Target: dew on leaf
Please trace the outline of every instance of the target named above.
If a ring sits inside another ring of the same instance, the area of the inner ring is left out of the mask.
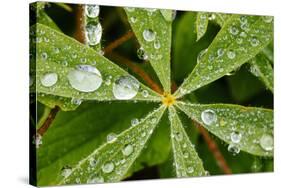
[[[217,50],[217,54],[219,58],[220,57],[223,56],[224,52],[224,49],[220,48]]]
[[[33,145],[34,143],[37,149],[40,147],[40,144],[41,146],[43,142],[42,141],[42,136],[40,134],[36,134],[33,138]]]
[[[207,52],[208,50],[209,49],[205,49],[201,51],[200,51],[197,57],[197,63],[199,63]]]
[[[82,101],[81,99],[73,98],[72,97],[71,102],[71,103],[75,105],[79,105],[83,102]]]
[[[172,22],[175,18],[177,13],[176,10],[173,10],[161,9],[160,12],[164,18],[167,22]]]
[[[45,52],[44,51],[41,55],[41,56],[43,60],[47,60],[48,56],[49,55]]]
[[[142,96],[146,98],[146,96],[147,98],[149,94],[147,90],[142,90],[141,95],[142,93]]]
[[[134,126],[138,125],[139,124],[139,120],[136,118],[135,118],[131,120],[131,125]]]
[[[46,73],[46,74],[42,76],[40,80],[42,85],[46,87],[50,87],[56,84],[58,80],[58,76],[57,73]]]
[[[95,67],[90,65],[78,65],[76,70],[70,70],[67,76],[68,79],[71,86],[75,89],[82,92],[92,92],[98,89],[101,85],[103,80],[102,79],[100,71]]]
[[[271,23],[273,21],[273,17],[271,16],[263,16],[262,18],[264,22],[269,23]]]
[[[61,172],[61,176],[66,177],[68,177],[72,172],[72,168],[68,166],[66,166],[62,168]]]
[[[254,47],[258,46],[260,43],[260,42],[256,37],[252,37],[250,40],[251,45]]]
[[[229,32],[233,35],[237,35],[239,33],[239,29],[237,27],[233,26],[232,25],[229,29]]]
[[[117,135],[114,133],[109,133],[107,136],[107,142],[110,143],[114,142],[117,138]]]
[[[145,29],[143,32],[143,37],[145,41],[150,42],[154,40],[155,40],[156,34],[152,29]]]
[[[124,156],[128,156],[132,154],[134,149],[132,145],[130,144],[126,145],[125,146],[122,150],[122,152]]]
[[[259,142],[261,147],[266,151],[272,151],[274,147],[274,143],[273,136],[269,134],[263,134],[261,137]]]
[[[86,25],[85,31],[86,35],[86,40],[87,44],[91,45],[95,45],[99,44],[101,39],[102,33],[102,28],[100,23],[96,23],[90,22]]]
[[[91,18],[95,18],[99,15],[100,9],[101,8],[97,5],[86,5],[85,12],[87,16]]]
[[[228,149],[228,150],[231,154],[235,156],[235,155],[239,154],[240,150],[240,149],[237,145],[233,144],[229,144]]]
[[[131,18],[130,16],[130,20],[132,23],[136,23],[137,22],[137,18],[133,16]]]
[[[113,87],[113,94],[115,98],[121,100],[125,100],[134,98],[137,94],[140,86],[140,83],[134,77],[130,76],[121,76],[114,82]]]
[[[105,173],[111,173],[114,169],[114,164],[111,162],[107,163],[102,166],[102,171]]]
[[[88,178],[87,183],[92,184],[99,183],[103,183],[104,182],[104,178],[101,176],[99,177],[95,177],[91,179],[89,179]]]
[[[192,167],[188,167],[187,169],[187,173],[191,174],[192,173],[194,172],[194,168]]]
[[[201,118],[204,124],[209,125],[211,125],[217,122],[217,117],[216,113],[212,110],[210,109],[206,109],[208,110],[204,110],[201,114]]]
[[[237,144],[238,143],[239,143],[242,137],[242,134],[238,132],[232,132],[230,136],[232,142]]]
[[[156,49],[160,49],[161,45],[160,41],[159,40],[155,40],[154,43],[154,48]]]
[[[148,56],[144,50],[143,47],[139,48],[137,51],[137,55],[139,59],[143,60],[147,60],[148,58]]]
[[[97,163],[97,160],[93,158],[92,157],[89,161],[89,163],[91,167],[95,167]]]
[[[230,59],[234,59],[236,57],[236,53],[232,50],[229,50],[227,53],[227,57]]]
[[[211,14],[210,16],[209,14],[208,20],[210,20],[211,21],[216,19],[216,15],[215,14]]]

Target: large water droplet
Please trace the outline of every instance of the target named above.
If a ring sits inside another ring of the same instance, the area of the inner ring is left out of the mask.
[[[117,135],[114,133],[109,133],[107,136],[107,142],[110,143],[114,142],[117,138]]]
[[[238,132],[232,132],[230,136],[231,138],[231,140],[232,142],[237,144],[238,143],[239,143],[242,137],[242,134]]]
[[[129,144],[125,146],[122,150],[123,155],[128,156],[132,154],[134,149],[132,145],[130,144]]]
[[[151,41],[155,40],[156,33],[152,30],[150,29],[145,29],[143,32],[143,37],[147,42],[151,42]]]
[[[234,59],[236,57],[236,53],[232,50],[229,50],[227,53],[227,57],[230,59]]]
[[[95,23],[91,22],[87,24],[85,30],[86,36],[86,40],[87,44],[91,45],[95,45],[99,43],[100,43],[101,38],[102,34],[102,28],[100,23]]]
[[[140,86],[139,82],[133,77],[131,76],[121,76],[114,82],[113,87],[113,94],[116,99],[122,100],[126,100],[134,98],[137,94]]]
[[[101,8],[97,5],[86,5],[85,11],[87,16],[91,18],[95,18],[99,15],[100,9]]]
[[[208,125],[212,125],[212,124],[216,123],[217,119],[217,115],[216,114],[213,110],[209,109],[205,110],[201,113],[201,118],[204,124]]]
[[[100,71],[95,67],[94,66],[86,65],[79,65],[76,70],[72,70],[68,73],[67,77],[71,86],[75,89],[82,92],[92,92],[98,89],[101,85],[103,80],[102,79]]]
[[[50,87],[56,84],[58,80],[58,76],[57,73],[48,73],[42,76],[40,80],[42,85],[46,87]]]
[[[111,173],[114,169],[114,164],[111,162],[107,163],[102,166],[102,171],[105,173]]]
[[[272,151],[274,147],[274,143],[273,136],[269,134],[263,134],[262,137],[261,136],[259,143],[260,141],[260,146],[266,151]]]

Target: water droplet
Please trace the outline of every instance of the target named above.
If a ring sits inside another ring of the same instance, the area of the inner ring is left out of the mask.
[[[81,99],[73,98],[72,97],[71,102],[71,103],[75,105],[79,105],[83,102],[82,101]]]
[[[61,176],[63,176],[65,178],[69,176],[72,172],[72,168],[68,166],[66,166],[62,168],[61,172]]]
[[[263,134],[262,137],[261,137],[259,142],[261,147],[266,151],[272,151],[274,147],[274,143],[273,136],[269,134]]]
[[[215,14],[211,14],[210,16],[209,14],[208,20],[210,20],[211,21],[216,19],[216,15]]]
[[[62,63],[63,66],[67,66],[68,64],[69,63],[65,60],[63,60]]]
[[[105,173],[111,173],[114,169],[114,164],[111,162],[107,163],[102,166],[102,171]]]
[[[236,53],[232,50],[229,50],[227,53],[227,57],[230,59],[234,59],[236,57]]]
[[[173,10],[161,9],[160,12],[166,21],[170,22],[174,20],[176,16],[176,12],[177,14],[176,10]]]
[[[104,178],[102,177],[95,177],[86,181],[88,182],[86,183],[90,184],[99,183],[103,183],[104,182]]]
[[[188,167],[187,169],[187,173],[191,174],[192,173],[194,172],[194,168],[192,167]]]
[[[229,144],[228,149],[228,151],[234,155],[237,155],[240,151],[240,149],[237,145],[233,144]]]
[[[89,45],[95,45],[99,43],[100,43],[101,38],[102,34],[102,28],[100,23],[94,24],[96,23],[91,22],[87,24],[85,30],[86,36],[86,40]]]
[[[240,21],[242,24],[246,24],[248,22],[247,17],[248,16],[243,16],[245,15],[241,16],[240,17]]]
[[[130,20],[132,23],[136,23],[137,22],[137,18],[133,16],[131,18],[130,16]]]
[[[43,77],[42,76],[40,80],[42,85],[46,87],[50,87],[56,84],[58,80],[58,75],[55,73],[49,73],[45,74]]]
[[[264,16],[262,17],[264,22],[269,23],[271,23],[273,21],[273,17],[271,16]]]
[[[250,71],[254,76],[259,77],[259,71],[257,67],[257,65],[256,67],[253,63],[250,67]]]
[[[212,125],[212,124],[216,123],[217,119],[217,115],[216,114],[213,110],[209,109],[205,110],[201,113],[201,118],[204,124],[208,125]]]
[[[147,90],[142,90],[142,92],[141,92],[143,97],[146,97],[144,98],[148,97],[149,94]]]
[[[138,125],[139,124],[139,120],[136,118],[135,118],[131,120],[131,125],[134,126]]]
[[[217,54],[219,58],[220,57],[223,56],[224,52],[224,49],[220,48],[217,50]]]
[[[242,44],[243,43],[243,39],[239,37],[237,38],[236,39],[237,44]]]
[[[40,144],[41,146],[43,142],[42,141],[42,136],[40,134],[36,134],[33,138],[33,145],[34,143],[37,149],[40,147]]]
[[[137,55],[139,59],[143,60],[147,60],[148,58],[148,56],[142,47],[137,50]]]
[[[231,140],[232,142],[237,144],[238,143],[239,143],[242,137],[242,134],[238,132],[232,132],[230,136],[231,138]]]
[[[125,146],[122,150],[123,155],[128,156],[132,154],[134,149],[132,145],[130,144],[126,145]]]
[[[117,138],[117,135],[114,133],[109,133],[107,136],[107,142],[110,143],[114,142]]]
[[[48,56],[49,55],[45,52],[44,51],[41,55],[41,56],[43,60],[47,60]]]
[[[150,42],[156,39],[155,38],[156,35],[154,31],[150,29],[145,29],[143,32],[143,39],[144,37],[145,41]]]
[[[234,26],[232,26],[229,28],[229,32],[233,35],[237,35],[239,32],[238,28]]]
[[[155,40],[154,43],[154,48],[156,49],[160,49],[161,45],[160,41],[159,40]]]
[[[76,70],[72,70],[68,73],[67,77],[71,86],[75,89],[82,92],[92,92],[98,89],[101,85],[103,80],[102,79],[100,71],[97,68],[93,66],[87,65],[78,65]]]
[[[108,87],[111,83],[112,76],[107,76],[105,80],[105,83]]]
[[[95,18],[99,15],[100,9],[101,8],[97,5],[86,5],[86,7],[85,11],[87,16],[91,18]]]
[[[140,86],[139,82],[134,77],[130,76],[121,76],[114,82],[113,87],[113,94],[116,99],[122,100],[126,100],[134,98],[137,94]]]
[[[183,157],[187,159],[188,157],[189,159],[189,153],[188,152],[184,152],[183,155]]]
[[[97,160],[93,158],[92,157],[89,161],[89,163],[91,167],[95,167],[97,163]]]
[[[252,37],[250,40],[251,45],[254,47],[258,46],[260,43],[260,42],[256,37]]]
[[[183,140],[183,136],[180,132],[176,132],[175,135],[176,140],[178,141],[182,141]]]
[[[199,63],[207,52],[208,50],[209,49],[205,49],[201,51],[200,51],[197,57],[197,63]]]

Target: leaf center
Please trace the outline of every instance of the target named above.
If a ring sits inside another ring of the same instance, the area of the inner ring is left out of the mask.
[[[162,100],[163,105],[167,106],[168,107],[173,105],[176,101],[175,95],[174,97],[172,94],[168,93],[164,93]]]

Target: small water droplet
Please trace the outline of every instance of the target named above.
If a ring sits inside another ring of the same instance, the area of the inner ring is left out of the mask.
[[[201,118],[204,124],[209,125],[211,125],[217,122],[217,117],[216,113],[212,110],[210,109],[206,109],[208,110],[204,110],[201,114]]]
[[[232,50],[229,50],[227,53],[227,57],[230,59],[234,59],[236,57],[236,53]]]
[[[107,136],[107,142],[109,143],[113,143],[115,140],[116,142],[117,136],[115,133],[109,133]]]
[[[132,23],[136,23],[137,22],[137,18],[133,16],[131,18],[130,16],[130,20]]]
[[[194,172],[194,168],[192,167],[188,167],[187,169],[187,173],[191,174],[192,173]]]
[[[134,98],[137,94],[140,86],[139,82],[134,77],[130,76],[121,76],[114,82],[113,87],[113,94],[116,99],[122,100],[126,100]]]
[[[102,166],[102,171],[105,173],[111,173],[114,169],[114,164],[111,162],[107,163]]]
[[[234,155],[234,156],[237,155],[240,151],[240,149],[237,145],[233,144],[229,144],[228,149],[228,151]]]
[[[145,41],[150,42],[154,40],[155,40],[156,34],[152,29],[145,29],[143,32],[143,37]]]
[[[147,60],[148,58],[148,56],[144,50],[143,47],[139,48],[137,51],[137,55],[139,59],[143,60]]]
[[[242,137],[242,134],[238,132],[232,132],[230,136],[232,142],[236,144],[239,143]]]
[[[63,176],[65,178],[69,176],[72,172],[72,168],[68,166],[66,166],[62,168],[61,172],[61,176]]]
[[[257,65],[256,67],[253,63],[250,67],[250,71],[254,76],[259,77],[259,71],[257,67]]]
[[[272,151],[274,147],[274,143],[273,136],[269,134],[263,134],[262,137],[261,137],[259,142],[261,147],[266,151]]]
[[[108,86],[112,84],[111,83],[112,76],[110,75],[111,76],[107,76],[105,80],[105,84]]]
[[[40,134],[36,134],[33,138],[33,145],[34,143],[37,149],[40,147],[40,144],[41,146],[43,142],[42,141],[42,136]]]
[[[43,77],[42,76],[40,80],[42,85],[46,87],[50,87],[56,84],[58,80],[58,76],[57,73],[49,73],[45,74]]]
[[[239,33],[239,29],[237,27],[233,26],[232,25],[229,29],[229,32],[233,35],[237,35]]]
[[[197,57],[197,63],[199,63],[207,52],[208,50],[209,49],[205,49],[201,51],[200,51]]]
[[[68,73],[67,77],[71,86],[75,89],[82,92],[92,92],[98,89],[101,85],[103,80],[102,79],[100,71],[95,67],[90,65],[78,65],[76,70],[72,70]]]
[[[131,125],[134,126],[138,125],[139,124],[139,120],[136,118],[135,118],[131,120]]]
[[[85,32],[86,36],[86,40],[87,44],[92,45],[98,45],[96,44],[100,43],[101,38],[102,34],[102,28],[100,23],[96,23],[90,22],[86,25]]]
[[[89,161],[89,163],[91,167],[95,167],[97,163],[97,160],[93,158],[92,157]]]
[[[42,60],[47,60],[48,56],[49,55],[45,52],[44,51],[41,55]]]
[[[85,11],[87,16],[91,18],[95,18],[99,15],[100,9],[101,8],[97,5],[86,5]]]
[[[240,21],[242,24],[246,24],[248,22],[247,17],[248,16],[243,16],[245,15],[241,16],[240,17]]]
[[[208,20],[210,20],[211,21],[216,19],[216,15],[215,14],[211,14],[210,16],[209,14]]]
[[[132,145],[130,144],[126,145],[125,146],[122,150],[122,152],[124,156],[128,156],[132,154],[134,149]]]
[[[264,16],[262,17],[264,22],[269,23],[271,23],[273,21],[273,17],[271,16]]]
[[[260,43],[260,41],[256,38],[258,37],[252,37],[250,40],[251,45],[254,47],[258,46]]]
[[[72,97],[71,102],[71,103],[75,105],[79,105],[83,102],[82,101],[81,99],[73,98]]]
[[[220,57],[224,55],[224,49],[220,48],[217,50],[217,54],[219,58]]]
[[[182,141],[183,140],[183,136],[180,132],[176,132],[175,135],[176,140],[178,141]]]
[[[177,13],[176,10],[173,10],[161,9],[160,12],[166,21],[170,22],[174,20],[176,16]]]
[[[142,90],[142,92],[141,92],[143,97],[147,98],[149,95],[148,91],[146,90]]]
[[[88,185],[89,184],[102,183],[104,182],[104,178],[102,177],[94,177],[94,178],[87,180]]]
[[[154,43],[154,48],[156,49],[160,49],[161,45],[160,41],[159,40],[155,40]]]

